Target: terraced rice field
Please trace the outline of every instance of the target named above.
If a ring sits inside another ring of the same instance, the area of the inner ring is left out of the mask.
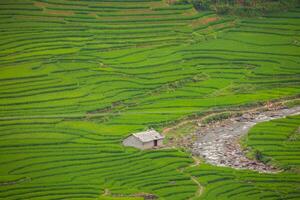
[[[294,200],[299,199],[300,195],[299,189],[300,183],[300,175],[294,173],[266,174],[260,174],[255,172],[234,170],[230,168],[214,167],[203,163],[200,167],[195,167],[188,170],[189,173],[197,178],[201,184],[205,187],[200,199],[204,200],[254,200],[265,199],[269,200],[280,199],[290,199]]]
[[[132,132],[143,130],[149,127],[161,128],[165,125],[188,116],[200,115],[211,110],[239,106],[281,98],[299,95],[300,51],[299,15],[300,7],[283,14],[276,14],[257,19],[240,19],[233,17],[221,17],[209,12],[197,12],[189,5],[169,5],[159,0],[11,0],[0,3],[0,158],[0,199],[111,199],[104,194],[107,188],[112,195],[127,196],[143,192],[154,194],[162,199],[179,200],[194,197],[198,187],[189,174],[179,170],[191,165],[193,161],[188,154],[176,149],[167,149],[155,151],[140,151],[130,148],[124,148],[121,144],[122,139]],[[220,179],[235,179],[230,174],[247,173],[229,170],[229,177],[225,174],[228,169],[208,167],[221,173]],[[209,179],[204,166],[194,172],[201,174],[205,179]],[[287,184],[293,185],[295,176],[291,176]],[[235,183],[243,187],[242,180]],[[270,187],[276,187],[271,180]]]
[[[299,170],[300,166],[300,153],[299,155],[300,147],[300,115],[294,116],[264,123],[262,123],[256,126],[250,131],[248,136],[244,139],[244,143],[251,148],[253,152],[260,152],[262,158],[269,162],[273,162],[273,165],[277,165],[282,168],[286,168],[290,169]]]
[[[252,151],[260,151],[263,156],[268,158],[279,167],[291,170],[277,174],[261,174],[249,171],[241,170],[243,171],[234,170],[229,168],[213,167],[209,165],[203,164],[198,167],[189,168],[186,172],[197,178],[201,184],[205,187],[203,195],[201,199],[208,200],[242,199],[250,199],[254,200],[259,199],[299,199],[300,195],[299,188],[300,188],[299,159],[299,147],[300,135],[299,133],[300,117],[299,115],[256,124],[250,131],[248,137],[244,141],[246,146],[251,147]]]

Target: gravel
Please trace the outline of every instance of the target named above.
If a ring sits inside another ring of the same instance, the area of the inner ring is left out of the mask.
[[[242,136],[246,135],[250,128],[256,124],[262,122],[269,121],[274,119],[283,118],[289,115],[293,115],[300,114],[300,106],[293,108],[278,108],[262,112],[257,111],[244,114],[240,117],[232,118],[204,126],[202,124],[197,131],[196,134],[197,139],[191,147],[193,155],[200,156],[208,163],[218,166],[225,166],[237,169],[247,169],[265,173],[277,173],[279,170],[256,160],[252,160],[246,157],[244,150],[240,147],[239,141]]]

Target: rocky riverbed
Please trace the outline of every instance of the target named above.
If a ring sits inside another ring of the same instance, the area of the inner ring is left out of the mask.
[[[278,172],[278,169],[264,164],[256,160],[252,160],[246,157],[244,152],[239,143],[240,139],[248,132],[251,127],[258,123],[285,117],[291,115],[295,115],[300,114],[300,106],[292,108],[287,108],[283,107],[279,108],[260,111],[257,110],[246,113],[239,117],[236,117],[206,125],[200,125],[194,136],[196,136],[196,140],[191,148],[193,155],[200,156],[208,163],[219,166],[226,166],[238,169],[248,169],[265,173],[274,173]]]

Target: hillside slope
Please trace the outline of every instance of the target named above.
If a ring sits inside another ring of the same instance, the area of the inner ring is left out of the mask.
[[[300,115],[260,123],[256,125],[249,131],[249,135],[245,141],[245,145],[250,147],[254,150],[259,150],[263,156],[273,160],[273,163],[277,163],[277,165],[286,168],[291,168],[292,170],[281,172],[277,174],[263,174],[251,171],[243,170],[234,170],[229,168],[219,167],[214,167],[203,163],[201,166],[189,168],[186,172],[197,178],[202,185],[206,187],[200,199],[207,200],[239,200],[280,199],[300,199],[300,194],[299,189],[300,185],[299,162],[299,134],[296,132],[299,128]],[[289,138],[290,135],[293,139]]]
[[[0,134],[0,199],[101,199],[107,188],[112,194],[121,195],[134,194],[144,192],[154,194],[163,199],[177,200],[193,197],[198,187],[191,179],[190,175],[178,170],[190,165],[193,161],[188,154],[175,149],[143,152],[121,146],[122,139],[132,132],[152,127],[161,127],[168,123],[190,115],[204,113],[211,109],[245,105],[268,100],[299,95],[300,51],[299,15],[300,7],[287,13],[256,19],[238,19],[230,17],[221,17],[209,12],[197,12],[189,5],[169,5],[159,0],[12,0],[0,3]]]

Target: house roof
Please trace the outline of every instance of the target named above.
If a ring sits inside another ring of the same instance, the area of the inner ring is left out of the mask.
[[[155,140],[162,139],[165,137],[163,136],[158,132],[152,129],[149,130],[137,133],[132,134],[132,135],[140,140],[140,141],[145,142],[153,141]]]

